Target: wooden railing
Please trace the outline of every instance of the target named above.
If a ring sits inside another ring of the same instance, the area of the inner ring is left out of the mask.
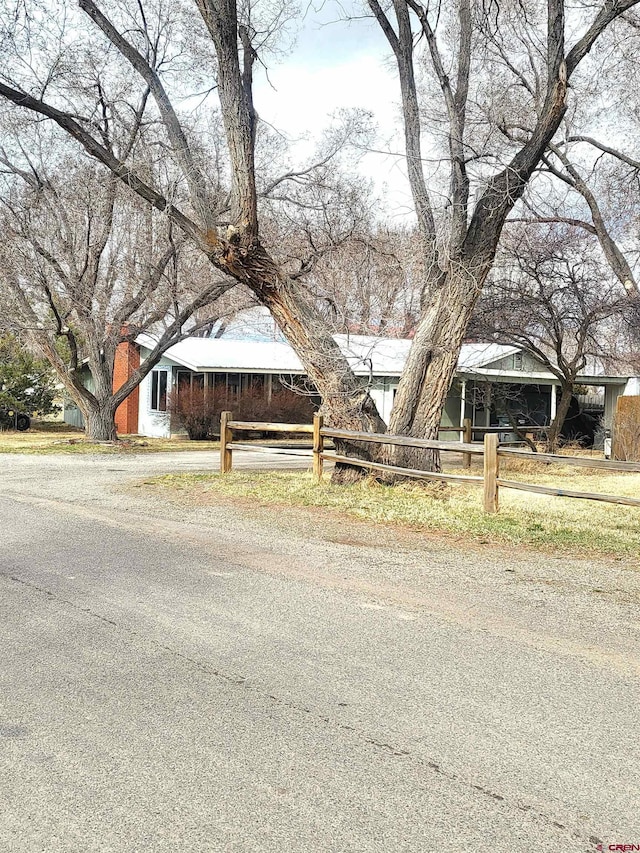
[[[520,458],[544,464],[557,464],[613,471],[640,472],[640,462],[625,462],[557,454],[539,453],[499,446],[498,432],[485,432],[483,444],[460,441],[443,441],[394,435],[325,428],[322,416],[315,414],[313,424],[293,424],[233,421],[231,412],[222,412],[221,417],[220,471],[225,474],[232,470],[233,450],[240,450],[312,457],[313,473],[317,481],[322,479],[324,461],[331,461],[412,478],[472,483],[483,486],[483,502],[485,513],[496,513],[499,508],[499,490],[503,488],[520,490],[539,494],[592,500],[640,507],[640,498],[583,492],[532,484],[500,478],[500,458]],[[344,455],[325,449],[325,439],[462,453],[465,467],[473,454],[483,457],[483,476],[426,471],[397,466]],[[274,448],[236,442],[233,438],[233,431],[285,433],[292,435],[312,435],[312,449]],[[442,427],[442,431],[467,431],[466,423],[464,428]]]
[[[500,478],[499,473],[499,458],[520,458],[544,464],[557,464],[565,466],[582,467],[602,470],[635,473],[640,472],[640,462],[628,462],[558,454],[536,453],[510,448],[500,448],[496,443],[495,453],[496,459],[495,492],[495,503],[497,512],[498,494],[498,488],[514,489],[538,494],[592,500],[603,502],[640,507],[640,498],[577,491],[526,483]]]

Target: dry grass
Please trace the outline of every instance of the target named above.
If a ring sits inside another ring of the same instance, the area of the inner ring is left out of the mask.
[[[638,563],[640,551],[640,509],[572,499],[542,496],[502,489],[500,513],[492,517],[483,513],[481,488],[477,486],[412,483],[384,486],[370,479],[350,486],[333,486],[327,478],[320,484],[315,483],[309,473],[289,472],[237,472],[227,475],[181,475],[161,477],[147,483],[148,487],[161,488],[173,499],[181,502],[207,504],[223,498],[254,501],[259,504],[304,507],[320,507],[378,523],[406,525],[414,529],[451,534],[480,543],[498,543],[532,547],[548,551],[587,555],[616,556]],[[640,474],[624,474],[542,466],[527,462],[503,465],[502,476],[577,490],[640,496]]]
[[[61,453],[66,454],[108,454],[203,450],[216,450],[220,447],[217,441],[191,442],[183,438],[168,439],[152,438],[145,438],[138,436],[122,436],[118,445],[93,443],[85,440],[85,434],[63,423],[44,422],[36,424],[26,432],[0,431],[0,453],[47,454]]]
[[[500,477],[511,480],[578,491],[640,498],[640,474],[593,469],[555,463],[549,463],[521,458],[505,459],[503,456],[500,460]],[[482,476],[482,462],[475,461],[469,473]],[[528,500],[534,497],[542,499],[545,497],[522,493],[523,499]],[[445,464],[444,469],[459,472],[460,468]],[[514,492],[502,489],[501,500]],[[586,502],[586,507],[594,507],[594,502]],[[636,519],[640,525],[640,508]],[[601,454],[592,458],[603,459]],[[575,455],[587,456],[585,452]],[[553,502],[558,498],[547,498]]]

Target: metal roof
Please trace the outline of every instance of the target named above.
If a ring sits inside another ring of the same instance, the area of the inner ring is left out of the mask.
[[[164,357],[196,372],[208,372],[212,371],[229,372],[297,373],[305,373],[302,364],[289,344],[277,342],[201,338],[197,337],[190,337],[168,348]],[[149,349],[154,344],[153,339],[147,335],[140,335],[136,342]]]
[[[237,372],[301,374],[305,372],[301,362],[291,346],[286,342],[239,339],[189,337],[169,348],[163,357],[196,372]],[[399,377],[402,373],[412,341],[408,339],[381,338],[370,336],[340,334],[333,336],[357,376]],[[493,343],[475,343],[462,345],[457,367],[458,373],[469,375],[507,377],[512,381],[518,381],[518,377],[538,378],[543,381],[556,381],[553,375],[543,370],[533,372],[497,370],[486,367],[501,358],[521,351],[518,347]],[[155,342],[151,336],[142,333],[136,340],[143,347],[151,349]],[[627,377],[589,377],[590,384],[601,378],[603,384]],[[581,377],[584,383],[588,377]]]

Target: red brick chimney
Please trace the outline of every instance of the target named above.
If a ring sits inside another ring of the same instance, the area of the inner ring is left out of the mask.
[[[140,365],[140,349],[134,342],[124,341],[119,344],[116,350],[114,365],[113,384],[113,391],[117,391]],[[138,434],[139,387],[136,387],[118,408],[115,415],[116,426],[118,434]]]

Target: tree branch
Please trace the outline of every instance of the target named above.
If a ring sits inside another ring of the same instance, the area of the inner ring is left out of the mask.
[[[0,95],[19,106],[50,119],[80,143],[89,154],[109,168],[119,179],[158,210],[165,212],[182,230],[196,241],[203,248],[208,244],[200,228],[188,217],[172,204],[160,193],[144,181],[111,151],[101,144],[70,115],[19,90],[14,89],[0,82]],[[209,244],[209,255],[212,248]]]
[[[79,0],[79,6],[88,15],[107,38],[121,54],[143,78],[153,95],[169,137],[173,150],[185,176],[193,205],[202,217],[206,228],[214,236],[214,225],[213,212],[205,191],[206,183],[205,177],[197,165],[180,122],[157,72],[142,55],[123,37],[109,20],[97,7],[93,0]]]

